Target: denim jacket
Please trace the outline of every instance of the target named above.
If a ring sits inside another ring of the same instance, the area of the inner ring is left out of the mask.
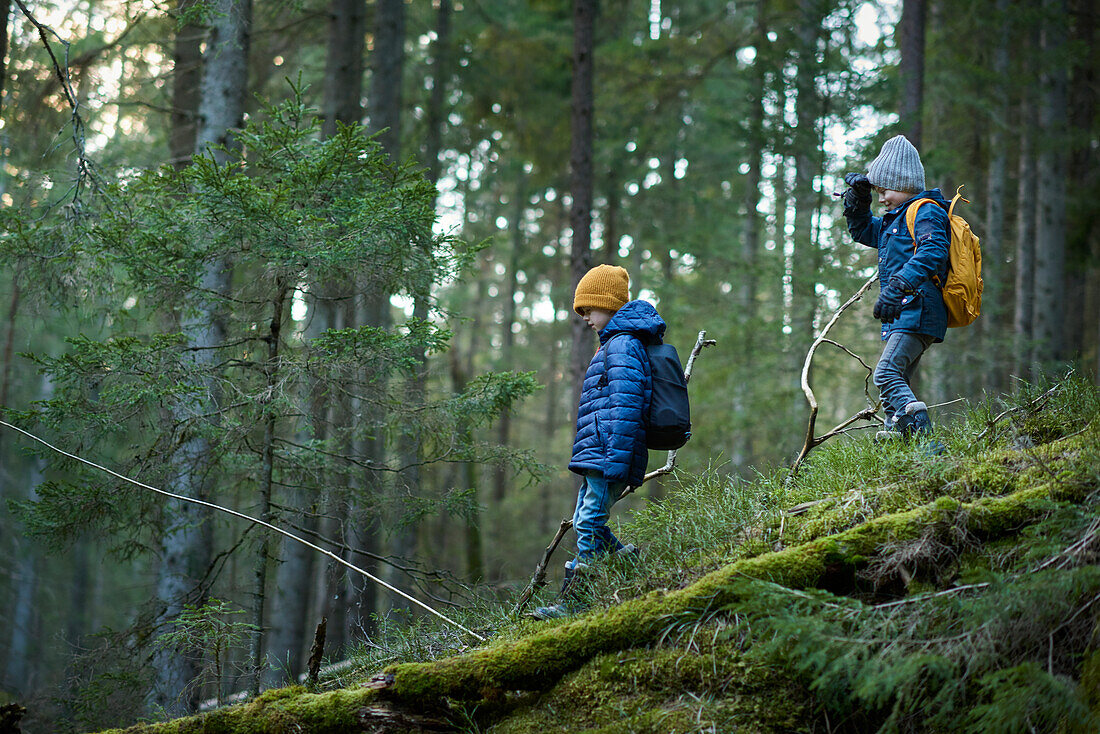
[[[869,206],[861,209],[845,209],[849,232],[855,241],[877,249],[880,284],[884,285],[897,275],[907,286],[901,316],[891,324],[882,324],[882,340],[895,330],[931,336],[937,342],[943,341],[947,327],[947,315],[941,291],[935,281],[942,283],[947,274],[949,259],[948,206],[939,189],[931,189],[915,195],[882,217],[872,216]],[[914,239],[910,237],[906,222],[906,210],[919,198],[933,199],[938,205],[923,204],[919,209],[914,223],[917,245],[914,251]]]

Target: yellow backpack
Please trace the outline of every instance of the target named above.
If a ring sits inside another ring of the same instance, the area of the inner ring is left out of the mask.
[[[961,185],[952,200],[948,211],[950,235],[949,254],[949,269],[944,283],[936,276],[933,281],[941,290],[947,310],[947,327],[961,327],[970,325],[980,314],[983,285],[981,274],[981,255],[979,239],[973,232],[964,218],[954,214],[955,205],[960,200],[971,203],[961,196]],[[915,217],[920,206],[926,203],[938,204],[933,199],[923,198],[911,204],[906,213],[906,222],[916,250],[916,240],[914,230]]]

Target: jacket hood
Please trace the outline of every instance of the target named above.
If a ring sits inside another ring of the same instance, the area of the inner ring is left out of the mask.
[[[647,342],[660,342],[666,329],[666,324],[660,316],[654,306],[647,301],[639,300],[634,300],[627,303],[617,311],[605,327],[599,333],[600,343],[604,343],[613,336],[624,333],[633,335],[642,339]]]

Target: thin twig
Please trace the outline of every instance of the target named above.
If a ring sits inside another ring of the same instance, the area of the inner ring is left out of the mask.
[[[480,641],[484,642],[485,638],[475,633],[412,596],[333,553],[277,526],[231,509],[216,504],[166,491],[125,476],[105,467],[56,447],[41,438],[7,422],[0,420],[0,425],[13,430],[41,444],[61,455],[100,470],[118,479],[166,497],[207,507],[248,521],[266,528],[308,547],[386,588]]]
[[[1050,398],[1060,388],[1061,383],[1055,385],[1048,390],[1025,405],[1007,409],[989,421],[987,427],[974,438],[980,441],[1002,419],[1011,414],[1018,412],[1029,411],[1037,407]],[[1072,370],[1066,376],[1067,378],[1074,373]]]
[[[77,204],[84,180],[91,177],[91,167],[86,155],[84,135],[85,124],[79,110],[80,106],[78,98],[71,84],[68,72],[68,55],[70,44],[54,31],[37,20],[22,0],[15,0],[16,4],[31,24],[37,29],[40,38],[51,60],[53,70],[71,110],[71,120],[73,128],[72,137],[77,156],[77,178],[73,189],[73,204]],[[56,56],[49,38],[52,34],[65,48],[66,64],[62,65]]]
[[[930,594],[924,594],[907,598],[892,602],[875,605],[873,609],[878,610],[898,606],[929,599],[953,594],[968,590],[985,588],[991,585],[987,582],[967,585],[957,587]]]

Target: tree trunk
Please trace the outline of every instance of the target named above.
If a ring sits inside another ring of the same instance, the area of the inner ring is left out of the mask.
[[[973,337],[973,350],[975,354],[991,356],[987,359],[979,359],[980,387],[990,392],[1002,390],[1005,385],[1004,376],[1006,365],[998,355],[1004,354],[1003,344],[997,344],[998,336],[1004,333],[1005,295],[1002,286],[1005,260],[1002,243],[1006,241],[1005,212],[1008,155],[1007,134],[1009,67],[1009,42],[1008,0],[997,0],[995,22],[998,29],[993,55],[991,92],[993,113],[988,124],[990,157],[988,169],[986,198],[987,202],[982,262],[984,284],[983,317],[976,322]]]
[[[329,11],[328,39],[324,91],[324,121],[322,131],[326,138],[335,134],[337,123],[351,124],[360,122],[362,114],[362,98],[364,65],[363,60],[366,25],[366,0],[331,0]]]
[[[324,84],[323,135],[328,138],[336,133],[337,123],[352,124],[361,122],[366,24],[366,0],[331,0],[329,7],[328,43]],[[327,619],[326,654],[337,655],[347,642],[349,609],[352,605],[366,605],[373,609],[374,596],[371,591],[361,589],[358,594],[344,567],[331,560],[318,563],[321,570],[316,576],[315,600],[311,620]],[[363,471],[351,468],[343,476],[342,482],[334,478],[330,485],[344,484],[353,496],[330,489],[320,501],[322,518],[319,524],[322,535],[341,546],[355,537],[355,519],[360,517],[361,496],[366,494]],[[314,283],[323,298],[317,301],[316,334],[328,327],[339,329],[358,325],[357,315],[352,306],[335,307],[331,297],[338,295],[338,290],[356,291],[354,284]],[[334,426],[337,431],[349,429],[363,408],[357,399],[352,405],[336,405],[328,397],[317,400],[314,408],[321,424]],[[342,449],[348,454],[360,456],[366,453],[362,441],[350,440]],[[310,625],[303,622],[303,634],[311,634]],[[347,557],[350,562],[359,563],[365,559]],[[365,562],[364,568],[372,569],[370,562]],[[294,644],[304,644],[300,638]]]
[[[451,24],[452,0],[439,0],[435,32],[436,36],[433,46],[433,62],[432,87],[428,103],[424,161],[427,168],[427,178],[434,185],[438,183],[441,170],[440,154],[443,146],[442,137],[446,116],[445,96],[447,85],[452,73]]]
[[[619,230],[621,202],[620,192],[622,191],[622,177],[617,163],[613,163],[611,168],[608,172],[607,185],[607,206],[605,212],[603,235],[604,240],[603,249],[603,261],[607,264],[617,264],[620,235]]]
[[[822,20],[817,0],[801,0],[797,32],[797,55],[798,73],[795,81],[797,126],[793,132],[795,168],[793,253],[791,266],[792,284],[792,299],[790,313],[792,342],[791,365],[792,375],[800,375],[805,351],[813,340],[818,301],[816,290],[823,259],[814,234],[814,215],[818,205],[818,196],[813,185],[821,167],[817,126],[822,107],[815,87],[818,74],[817,47]]]
[[[1035,199],[1037,210],[1033,316],[1034,332],[1041,363],[1048,365],[1065,358],[1064,344],[1065,258],[1066,235],[1065,214],[1065,180],[1066,166],[1063,148],[1066,142],[1066,103],[1067,83],[1065,66],[1060,61],[1066,41],[1066,0],[1044,0],[1041,41],[1043,67],[1040,74],[1039,127],[1041,134],[1038,149],[1038,186]]]
[[[571,206],[570,210],[571,244],[570,266],[573,290],[592,265],[591,246],[591,230],[593,194],[594,81],[594,37],[596,0],[573,0],[573,31],[570,178]],[[574,412],[577,408],[584,375],[592,356],[592,342],[586,323],[575,317],[570,319],[572,326],[572,340],[570,366]]]
[[[368,105],[369,127],[372,132],[382,131],[378,138],[383,148],[396,163],[400,157],[400,117],[402,101],[402,77],[404,61],[405,21],[405,0],[377,0],[375,11],[375,23],[371,66],[372,72]]]
[[[202,74],[202,45],[204,38],[204,29],[199,25],[188,23],[177,31],[173,47],[173,70],[172,109],[170,119],[169,142],[170,163],[177,167],[185,167],[196,148],[197,122]],[[176,0],[177,15],[187,11],[196,4],[197,0]]]
[[[922,143],[922,122],[926,10],[925,0],[903,0],[902,14],[899,24],[901,60],[899,70],[901,81],[901,97],[899,105],[900,123],[908,139],[919,149]]]
[[[248,88],[248,66],[252,9],[251,0],[217,0],[206,40],[199,110],[199,125],[196,137],[196,149],[201,152],[209,148],[217,161],[223,162],[228,158],[225,153],[213,150],[212,146],[223,146],[230,149],[238,147],[232,138],[232,129],[241,127]]]
[[[250,657],[255,670],[251,677],[250,690],[253,696],[258,695],[261,682],[260,671],[264,661],[263,650],[264,639],[267,574],[271,553],[271,537],[265,530],[261,534],[254,566],[254,581],[250,646]],[[276,284],[276,295],[272,304],[273,310],[267,337],[267,358],[264,367],[267,395],[274,395],[282,378],[279,368],[279,356],[284,309],[290,289],[284,279],[280,278]],[[268,406],[264,410],[264,434],[262,446],[259,519],[270,524],[272,520],[271,507],[275,467],[275,444],[278,416],[274,409]]]
[[[229,129],[242,123],[247,86],[248,50],[251,19],[251,0],[219,0],[207,35],[195,151],[209,151],[220,163],[228,159],[228,153],[213,146],[236,147]],[[158,626],[177,616],[211,559],[209,511],[188,502],[166,508],[168,526],[163,535],[156,587],[159,607]],[[181,319],[180,331],[186,335],[193,359],[208,373],[203,397],[195,404],[177,403],[171,407],[172,419],[180,427],[200,416],[216,414],[218,395],[213,373],[217,350],[224,342],[224,331],[217,297],[230,291],[231,264],[218,259],[208,265],[202,276],[202,290],[215,298],[200,305],[196,312]],[[196,672],[186,656],[162,649],[153,654],[153,690],[146,698],[152,712],[162,708],[172,715],[183,715],[193,709],[194,701],[183,701],[183,693]],[[175,475],[171,490],[184,496],[206,499],[205,477],[212,464],[212,446],[199,434],[184,440],[171,460]]]
[[[504,290],[504,304],[501,331],[501,369],[506,370],[514,370],[514,349],[515,337],[513,330],[516,319],[516,298],[518,287],[518,273],[521,253],[526,245],[523,229],[523,220],[527,194],[526,173],[520,168],[516,186],[514,207],[511,228],[511,250],[506,274],[507,284]],[[493,499],[495,503],[502,503],[506,495],[509,472],[507,465],[502,461],[496,468],[494,475],[494,488]],[[511,410],[505,410],[499,418],[497,439],[500,446],[507,447],[511,438]]]
[[[1035,364],[1034,335],[1034,301],[1036,197],[1037,193],[1034,141],[1038,133],[1038,120],[1033,100],[1038,92],[1034,84],[1023,82],[1023,95],[1018,103],[1019,115],[1018,123],[1019,141],[1016,241],[1014,262],[1015,266],[1015,303],[1013,337],[1014,357],[1014,373],[1023,378],[1031,373]],[[1026,56],[1021,61],[1024,66],[1020,75],[1021,79],[1032,79],[1034,69]],[[1028,48],[1038,49],[1038,31],[1033,29],[1028,32],[1031,41],[1023,45]]]
[[[380,477],[370,470],[352,466],[349,470],[347,507],[343,514],[342,537],[351,550],[345,553],[346,560],[354,563],[358,558],[355,551],[376,552],[380,547],[379,539],[378,499],[385,488]],[[330,618],[329,633],[335,633],[334,641],[350,642],[354,630],[365,627],[378,604],[377,587],[359,576],[351,576],[340,568],[335,570],[340,581],[331,598],[337,617]],[[381,436],[382,408],[356,397],[351,404],[351,414],[342,424],[360,427],[352,441],[350,455],[382,463],[385,459],[385,446]],[[389,326],[388,304],[383,308],[379,297],[368,284],[360,290],[366,293],[348,310],[347,325],[374,325],[384,328]],[[370,374],[364,369],[361,374],[365,384],[378,377]],[[364,556],[366,570],[374,573],[377,567]],[[339,630],[333,629],[342,614],[344,623]],[[373,390],[380,395],[385,389],[384,383]]]
[[[752,107],[748,126],[746,162],[748,166],[744,182],[744,198],[742,204],[744,211],[740,257],[740,270],[736,293],[738,329],[737,333],[743,348],[739,349],[741,375],[754,375],[753,341],[757,294],[757,261],[760,248],[760,221],[757,208],[761,199],[762,159],[765,144],[764,133],[766,79],[764,53],[767,43],[767,0],[759,0],[755,22],[754,40],[757,50],[753,68]],[[751,430],[734,431],[731,452],[731,463],[737,472],[747,467],[752,453]],[[732,414],[735,421],[745,415],[751,393],[750,382],[746,380],[732,387]]]
[[[9,404],[12,376],[14,371],[14,349],[16,328],[21,301],[21,268],[11,268],[11,286],[12,290],[5,322],[3,347],[0,358],[0,418]],[[6,470],[0,465],[0,502],[4,499],[9,481]],[[0,434],[0,446],[3,446],[3,434]]]
[[[310,549],[300,543],[283,540],[279,551],[268,624],[267,649],[262,684],[265,689],[294,683],[304,670],[303,657],[308,632],[310,587],[314,555]],[[315,525],[306,517],[311,509],[305,491],[297,488],[290,491],[284,501],[293,510],[297,510],[297,516],[290,520],[304,524],[310,529]]]
[[[782,341],[784,368],[782,381],[777,390],[786,422],[790,424],[803,423],[804,398],[798,388],[800,367],[796,363],[794,358],[796,354],[804,355],[805,349],[799,350],[799,345],[794,344],[790,332],[788,303],[791,297],[791,277],[793,247],[788,238],[790,188],[787,181],[788,159],[790,148],[789,142],[784,133],[780,132],[776,144],[776,169],[773,181],[775,216],[774,240],[776,253],[783,265],[783,279],[775,284],[777,292],[775,301],[778,305],[778,315],[785,337]],[[787,90],[781,74],[777,74],[777,107],[781,131],[787,127],[781,123],[787,104]],[[791,373],[796,367],[799,372]]]
[[[464,536],[464,551],[467,577],[472,581],[486,578],[484,551],[485,533],[481,522],[482,512],[479,474],[480,466],[475,462],[464,462],[462,468],[466,491],[470,493],[471,512],[465,517]],[[472,319],[468,332],[469,338],[464,354],[454,354],[452,362],[452,376],[453,390],[457,394],[463,391],[475,367],[475,358],[481,351],[481,341],[485,327],[483,317],[486,307],[487,262],[483,253],[478,255],[477,278],[473,286]],[[468,201],[469,190],[468,186],[473,177],[468,173],[462,180],[464,201]],[[463,230],[468,231],[472,224],[468,217],[468,208],[464,215]]]
[[[34,690],[39,657],[32,646],[32,642],[41,638],[38,632],[40,612],[38,605],[38,594],[42,561],[38,545],[28,541],[15,547],[12,584],[8,588],[9,598],[6,603],[4,634],[9,635],[0,689],[28,695]],[[46,462],[40,455],[31,459],[25,482],[26,489],[18,498],[32,503],[38,500],[37,487],[45,480]],[[53,396],[53,383],[48,374],[43,373],[39,400],[50,400]],[[25,542],[27,535],[21,534]]]
[[[400,161],[402,92],[405,31],[405,0],[378,0],[375,7],[375,20],[371,58],[371,77],[368,100],[368,124],[371,132],[376,134],[383,149],[395,163]],[[362,289],[365,294],[363,306],[357,318],[357,324],[388,328],[391,324],[389,295],[376,284],[368,284]],[[393,553],[401,558],[412,554],[417,544],[417,529],[414,522],[401,528],[394,528]],[[372,584],[364,586],[356,579],[356,593],[352,601],[353,608],[373,611],[375,590]],[[374,516],[358,523],[349,534],[349,540],[357,536],[359,544],[378,545],[370,528],[378,528]],[[385,460],[385,444],[379,435],[367,441],[367,457],[381,465]],[[381,426],[386,416],[380,415],[380,405],[371,407],[368,419],[370,425]],[[378,477],[368,477],[372,491],[383,492],[382,483]],[[405,608],[408,602],[396,598],[393,606]],[[362,624],[360,620],[351,619],[349,629]],[[396,581],[394,569],[388,569],[389,578]],[[395,500],[402,502],[396,495],[398,488],[394,485]],[[383,385],[378,392],[386,390]]]
[[[1097,112],[1100,95],[1100,62],[1097,14],[1093,0],[1070,0],[1070,14],[1073,19],[1071,46],[1080,49],[1090,49],[1088,54],[1076,54],[1070,74],[1073,82],[1069,87],[1068,107],[1071,136],[1068,176],[1070,191],[1085,192],[1100,192],[1100,153],[1094,144],[1098,122]],[[1092,226],[1079,228],[1073,236],[1074,248],[1086,263],[1086,267],[1070,269],[1076,276],[1072,295],[1074,302],[1069,304],[1067,332],[1070,339],[1070,354],[1079,355],[1083,363],[1091,354],[1095,360],[1095,380],[1100,385],[1100,233]]]

